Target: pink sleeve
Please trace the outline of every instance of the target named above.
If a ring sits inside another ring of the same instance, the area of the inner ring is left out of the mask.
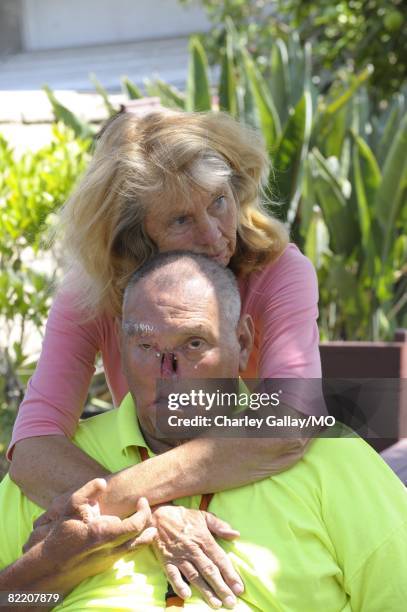
[[[262,378],[321,378],[321,367],[319,349],[319,335],[317,323],[318,313],[318,288],[316,274],[312,264],[299,250],[295,245],[290,244],[279,259],[256,276],[255,282],[249,284],[247,311],[253,315],[260,339],[258,349],[257,377]]]
[[[41,354],[35,373],[29,382],[25,397],[19,409],[8,453],[10,460],[12,448],[17,441],[31,436],[59,434],[72,436],[74,432],[86,399],[91,379],[95,369],[94,365],[96,354],[101,347],[100,328],[97,319],[81,321],[79,312],[72,304],[69,294],[60,291],[51,307]]]

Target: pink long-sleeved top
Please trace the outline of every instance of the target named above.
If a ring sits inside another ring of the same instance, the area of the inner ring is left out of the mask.
[[[92,376],[95,370],[95,360],[97,353],[101,352],[106,377],[115,405],[119,405],[128,391],[128,386],[121,369],[119,340],[114,318],[103,314],[91,320],[81,321],[81,316],[70,301],[67,293],[62,290],[57,294],[49,315],[41,355],[35,372],[28,384],[27,392],[18,412],[8,453],[10,459],[13,446],[20,440],[35,436],[61,434],[69,437],[73,435],[86,399]],[[242,374],[248,378],[321,378],[321,368],[318,344],[319,340],[317,323],[318,311],[318,291],[315,271],[311,263],[294,244],[289,244],[279,259],[261,271],[253,273],[239,283],[242,300],[242,310],[253,317],[255,328],[254,346],[247,369]]]

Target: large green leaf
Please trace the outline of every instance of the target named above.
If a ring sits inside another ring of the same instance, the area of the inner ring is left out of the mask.
[[[315,148],[309,156],[313,166],[313,173],[315,177],[314,184],[315,192],[317,196],[318,203],[322,211],[324,220],[329,230],[330,244],[331,250],[337,254],[346,255],[350,255],[355,247],[358,243],[358,230],[355,226],[353,218],[348,209],[346,200],[341,190],[340,185],[336,178],[332,173],[326,161],[320,153]]]
[[[121,80],[122,84],[122,87],[124,91],[127,95],[130,100],[140,99],[144,97],[142,92],[141,91],[127,76],[123,76]]]
[[[236,95],[237,85],[235,71],[232,34],[228,33],[226,36],[226,44],[224,50],[219,87],[219,106],[220,110],[229,112],[233,116],[237,116],[237,100]]]
[[[185,96],[179,90],[160,79],[157,78],[153,80],[145,79],[144,84],[148,95],[155,97],[159,97],[161,104],[165,107],[180,110],[185,110],[185,103],[186,105]]]
[[[382,173],[382,180],[377,192],[374,203],[374,207],[375,215],[384,231],[384,240],[382,254],[382,260],[386,259],[389,251],[390,243],[394,234],[396,219],[402,205],[406,206],[405,197],[407,182],[407,116],[406,114],[395,137],[385,161]]]
[[[208,61],[203,47],[198,37],[194,36],[190,38],[189,48],[190,54],[187,84],[186,111],[206,111],[211,110],[211,95],[208,76]]]
[[[289,61],[287,48],[285,42],[281,39],[276,39],[271,49],[270,67],[271,73],[268,81],[270,90],[282,125],[284,125],[288,117],[290,94],[290,86]]]
[[[393,141],[399,128],[400,122],[403,115],[404,100],[402,95],[398,95],[395,99],[390,113],[385,125],[382,136],[378,145],[378,150],[377,154],[379,163],[382,167],[384,163]]]
[[[267,85],[250,55],[245,49],[241,49],[244,67],[244,80],[246,88],[245,97],[245,104],[246,120],[256,127],[260,128],[269,151],[272,151],[281,136],[281,126],[278,114],[273,101],[271,94]]]
[[[283,218],[287,220],[291,224],[295,217],[300,196],[304,160],[307,155],[311,131],[312,115],[312,103],[309,91],[305,91],[302,97],[288,121],[280,141],[275,155],[273,161],[274,168],[278,186],[278,195],[283,201]]]
[[[327,105],[323,110],[323,114],[327,116],[331,116],[333,115],[346,105],[355,93],[361,86],[369,78],[373,71],[373,67],[369,65],[361,72],[357,74],[343,94],[339,96],[334,100]]]
[[[106,109],[110,117],[114,115],[118,112],[118,109],[115,109],[111,103],[109,97],[107,90],[103,86],[97,78],[95,74],[91,73],[89,77],[94,86],[96,90],[102,98]]]
[[[321,130],[321,132],[316,140],[319,148],[325,157],[334,157],[341,158],[342,150],[348,125],[348,108],[345,107],[340,109],[337,113],[330,117],[330,122],[329,129]]]
[[[335,156],[339,158],[341,154],[341,149],[349,123],[349,114],[352,109],[359,115],[357,107],[353,109],[349,107],[349,103],[357,91],[369,77],[372,71],[371,67],[367,67],[366,69],[354,77],[350,85],[348,85],[344,92],[342,87],[334,87],[331,91],[331,98],[334,94],[334,99],[328,102],[320,102],[317,115],[314,123],[313,136],[313,141],[326,156]]]
[[[311,168],[310,158],[306,157],[304,161],[304,176],[302,184],[301,195],[300,220],[300,231],[303,239],[306,239],[309,227],[314,214],[317,202],[314,186],[314,179]]]
[[[298,32],[294,31],[288,40],[289,67],[290,79],[290,98],[289,102],[292,107],[296,106],[302,95],[305,83],[305,79],[308,77],[309,66],[307,66],[304,50],[301,45]]]
[[[61,121],[66,125],[73,130],[76,136],[84,139],[93,137],[95,135],[96,131],[90,123],[84,122],[67,108],[58,101],[53,92],[46,84],[42,88],[46,94],[52,106],[52,109],[56,120]]]
[[[308,227],[304,248],[305,255],[309,258],[318,270],[323,265],[323,257],[329,250],[329,234],[325,223],[319,211],[314,211]]]
[[[379,186],[381,181],[381,174],[375,156],[365,141],[359,136],[353,132],[351,132],[354,141],[353,152],[353,170],[354,184],[358,213],[359,223],[364,251],[367,255],[373,248],[373,242],[371,226],[372,220],[373,203]]]

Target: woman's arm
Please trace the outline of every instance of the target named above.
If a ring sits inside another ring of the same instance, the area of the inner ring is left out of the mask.
[[[85,314],[75,307],[74,297],[62,288],[55,298],[50,310],[40,357],[35,371],[28,384],[24,399],[19,408],[7,457],[12,458],[13,449],[16,442],[32,437],[57,435],[72,436],[77,426],[82,409],[85,404],[91,380],[95,370],[94,364],[97,352],[102,348],[102,325],[98,319],[84,320]]]
[[[108,486],[100,501],[102,512],[124,517],[132,512],[139,497],[146,497],[151,505],[161,504],[184,496],[221,491],[256,481],[283,470],[296,462],[303,455],[305,444],[301,439],[252,439],[250,447],[245,439],[207,439],[192,440],[163,454],[107,477]],[[10,471],[10,476],[29,498],[46,509],[57,496],[76,490],[93,478],[108,476],[106,470],[63,436],[45,436],[23,440],[16,444]]]
[[[321,363],[319,350],[318,309],[318,284],[315,270],[310,260],[303,255],[295,245],[290,244],[276,262],[255,275],[253,285],[249,286],[245,300],[246,310],[254,319],[260,334],[260,344],[258,352],[257,377],[263,379],[271,378],[276,379],[288,378],[317,379],[321,378]]]

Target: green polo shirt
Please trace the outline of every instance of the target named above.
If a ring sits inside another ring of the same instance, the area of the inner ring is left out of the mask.
[[[217,494],[212,499],[209,509],[241,532],[241,537],[233,542],[221,542],[244,580],[246,589],[235,609],[296,612],[377,611],[404,612],[407,600],[407,493],[402,484],[375,452],[359,438],[338,439],[320,438],[313,443],[304,458],[289,470],[260,482]],[[150,548],[146,547],[125,556],[108,571],[84,581],[54,610],[134,610],[138,611],[163,610],[166,579]],[[132,398],[127,396],[120,408],[81,422],[74,437],[76,444],[109,470],[113,472],[141,462],[136,446],[146,446],[139,427]],[[0,486],[0,570],[21,556],[21,549],[42,509],[27,499],[7,475]],[[195,592],[185,606],[189,610],[210,610]],[[178,500],[187,507],[198,508],[200,496]]]

